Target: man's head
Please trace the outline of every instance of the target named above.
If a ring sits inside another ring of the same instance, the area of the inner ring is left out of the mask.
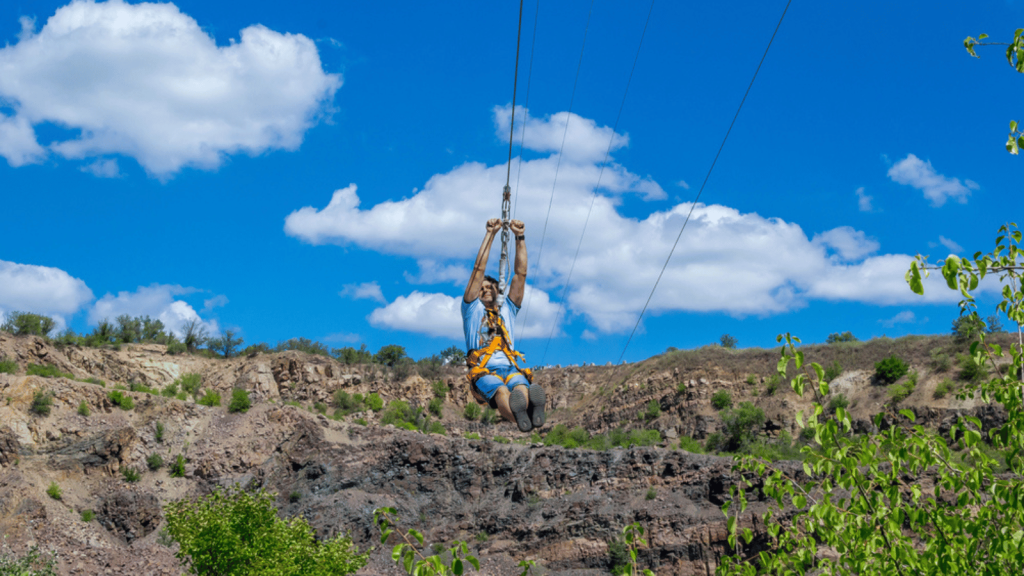
[[[498,293],[498,280],[488,275],[484,277],[481,287],[479,298],[481,302],[484,306],[489,308],[494,306],[496,302]]]

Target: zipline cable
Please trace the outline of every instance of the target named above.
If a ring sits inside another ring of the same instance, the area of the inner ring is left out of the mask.
[[[518,193],[521,174],[522,160],[525,138],[525,134],[528,122],[529,102],[532,80],[532,70],[535,51],[536,32],[539,13],[539,0],[536,0],[535,16],[532,36],[530,61],[528,69],[528,76],[526,94],[524,105],[524,113],[526,116],[521,123],[522,125],[520,151],[517,164],[517,183],[515,189],[512,216],[514,219],[517,212],[518,197]]]
[[[570,100],[570,104],[567,113],[565,128],[556,163],[554,179],[541,238],[535,270],[539,270],[546,231],[550,215],[554,194],[556,187],[558,174],[572,110],[575,94],[577,88],[579,75],[583,59],[589,27],[591,19],[594,0],[591,0],[590,7],[588,13],[582,45]],[[523,325],[525,327],[528,321],[531,300],[533,291],[531,290],[530,295],[527,299],[527,303]]]
[[[524,0],[520,0],[515,63],[512,104],[512,113],[510,123],[510,139],[506,181],[502,196],[502,215],[501,254],[499,264],[499,288],[500,298],[504,298],[509,279],[509,268],[508,249],[511,201],[510,175],[514,134],[515,101],[518,79],[518,68],[521,33],[522,16]]]
[[[748,86],[710,167],[700,188],[693,202],[670,252],[630,335],[617,362],[621,362],[663,275],[685,228],[704,189],[746,100],[767,55],[792,1],[788,0],[785,8]]]
[[[577,247],[559,302],[559,308],[552,322],[552,327],[547,340],[540,364],[543,365],[553,335],[558,323],[559,316],[564,308],[565,299],[569,288],[575,264],[579,254],[595,201],[597,197],[603,175],[615,138],[621,116],[635,70],[654,6],[654,0],[651,3],[631,69],[609,141],[601,166],[590,204]]]

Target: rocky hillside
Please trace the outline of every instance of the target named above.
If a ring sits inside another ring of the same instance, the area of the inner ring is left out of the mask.
[[[641,560],[659,575],[711,574],[726,549],[722,504],[734,479],[729,458],[691,453],[676,448],[682,436],[702,440],[722,427],[710,397],[725,389],[735,402],[752,401],[766,412],[765,436],[799,435],[793,416],[809,402],[772,381],[777,350],[728,350],[716,347],[667,353],[636,364],[555,368],[539,371],[536,380],[548,389],[550,418],[541,435],[559,424],[597,434],[615,429],[657,429],[664,440],[659,445],[602,451],[546,446],[509,423],[470,421],[462,416],[468,399],[461,368],[450,368],[439,377],[449,385],[440,420],[447,434],[427,434],[379,424],[383,413],[362,408],[337,420],[313,409],[317,403],[329,404],[337,389],[425,407],[434,395],[431,383],[416,374],[400,380],[384,366],[343,365],[333,359],[292,352],[228,359],[168,355],[160,345],[127,345],[118,350],[69,347],[62,350],[37,337],[15,337],[0,331],[0,357],[16,362],[14,374],[0,374],[0,530],[15,551],[34,544],[60,553],[60,574],[180,574],[174,545],[161,536],[162,506],[171,500],[202,495],[218,485],[262,486],[276,493],[282,515],[306,517],[322,537],[349,532],[361,549],[377,546],[363,574],[399,574],[372,527],[372,509],[384,505],[398,508],[402,525],[422,530],[431,544],[467,539],[481,560],[483,574],[513,574],[519,559],[536,559],[541,574],[564,575],[607,574],[610,566],[608,541],[626,524],[638,521],[649,530],[651,545]],[[918,374],[917,383],[898,407],[915,409],[921,420],[938,427],[958,412],[978,413],[994,424],[999,418],[997,411],[934,392],[946,380],[957,385],[956,344],[946,337],[908,338],[806,348],[808,360],[843,366],[832,388],[846,397],[858,428],[868,431],[872,414],[895,410],[892,393],[873,378],[873,363],[890,354],[900,355]],[[124,411],[108,397],[115,385],[137,384],[160,390],[187,372],[201,374],[203,390],[220,391],[225,406],[233,388],[247,389],[254,405],[246,414],[144,392],[123,392],[134,400],[134,408]],[[146,460],[157,453],[168,463],[180,454],[187,458],[184,477],[171,477],[166,467],[150,472]],[[52,393],[53,403],[48,417],[30,411],[36,393]],[[30,364],[53,364],[65,376],[26,376]],[[123,469],[142,471],[140,480],[126,483]],[[747,521],[761,534],[756,503]],[[54,484],[62,491],[59,501],[47,493]],[[94,511],[95,519],[83,521],[84,510]]]

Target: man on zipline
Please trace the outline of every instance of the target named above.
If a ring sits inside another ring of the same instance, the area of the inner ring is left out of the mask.
[[[485,401],[505,418],[516,423],[521,432],[526,432],[545,423],[545,392],[540,385],[531,385],[530,369],[521,369],[517,364],[525,359],[514,348],[514,320],[520,309],[524,295],[527,270],[527,253],[525,243],[525,224],[518,220],[510,220],[509,229],[515,236],[514,276],[511,280],[507,298],[500,298],[498,281],[485,273],[488,258],[495,235],[502,229],[501,219],[494,218],[487,222],[485,235],[466,289],[462,306],[462,312],[467,348],[467,363],[470,368],[469,379],[473,395],[479,401]]]

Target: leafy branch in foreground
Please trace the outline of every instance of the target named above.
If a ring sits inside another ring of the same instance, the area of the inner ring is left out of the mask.
[[[381,543],[385,544],[391,534],[396,533],[404,540],[392,549],[392,559],[409,574],[413,576],[460,576],[464,573],[467,563],[479,572],[479,561],[473,556],[468,554],[468,545],[463,541],[454,541],[452,547],[447,550],[451,559],[448,563],[442,559],[440,554],[425,556],[417,546],[422,547],[425,540],[421,532],[413,529],[404,532],[397,527],[397,510],[391,506],[374,509],[374,523],[381,532]],[[527,574],[529,567],[524,570],[523,575]]]
[[[804,447],[803,475],[750,456],[737,457],[734,467],[744,479],[730,489],[732,500],[723,505],[733,554],[722,559],[717,575],[789,574],[899,575],[971,573],[991,576],[1024,573],[1024,389],[1020,380],[1024,343],[1020,326],[1024,319],[1024,292],[1021,288],[1021,234],[1013,224],[1001,227],[993,253],[977,253],[972,259],[950,257],[939,267],[950,288],[961,292],[960,315],[979,316],[973,292],[986,275],[996,271],[1003,286],[999,309],[1018,325],[1018,342],[1009,346],[1010,370],[997,370],[997,361],[1007,356],[999,345],[987,341],[984,332],[970,346],[975,363],[991,365],[994,376],[989,381],[969,383],[957,392],[958,399],[1002,404],[1008,415],[1006,422],[984,434],[980,419],[960,416],[945,437],[914,423],[915,413],[900,409],[899,420],[880,433],[853,436],[849,412],[839,406],[831,416],[821,402],[830,393],[821,365],[805,363],[798,339],[786,333],[777,339],[783,344],[777,370],[782,376],[791,362],[800,372],[790,382],[799,396],[808,388],[815,395],[812,411],[797,414],[797,424],[813,432],[813,444]],[[771,504],[763,519],[767,534],[753,549],[743,548],[754,540],[753,530],[738,523],[747,506],[747,490],[761,491]],[[923,279],[931,269],[920,255],[912,264],[906,279],[915,293],[923,294]],[[1000,463],[993,456],[1005,458],[1009,474],[996,474]],[[881,428],[880,413],[874,421]]]
[[[613,575],[620,576],[654,576],[654,573],[648,569],[639,569],[637,565],[637,555],[640,547],[645,547],[649,544],[643,537],[645,530],[637,521],[622,528],[622,542],[625,544],[626,552],[629,558],[626,565],[614,566],[612,571]]]
[[[981,42],[988,38],[988,34],[980,34],[977,39],[969,36],[964,40],[964,47],[971,56],[979,58],[975,50],[975,46],[998,45],[1007,45],[1006,58],[1009,64],[1019,73],[1024,73],[1024,28],[1015,30],[1013,42]],[[1024,147],[1024,127],[1014,120],[1010,122],[1010,132],[1006,144],[1006,148],[1009,153],[1015,155],[1019,153],[1020,148]]]

